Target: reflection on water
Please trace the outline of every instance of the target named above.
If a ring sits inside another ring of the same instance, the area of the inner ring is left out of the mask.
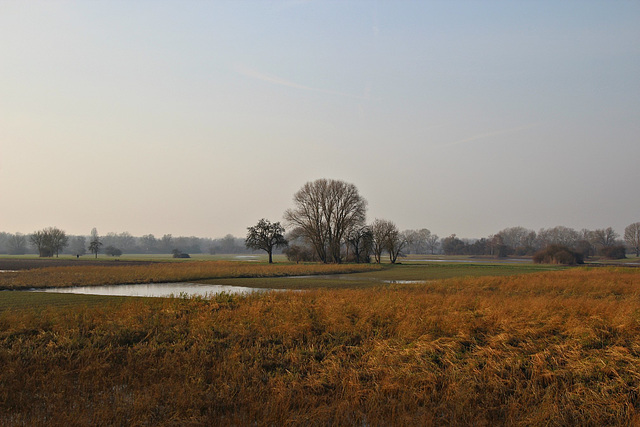
[[[235,286],[202,284],[181,282],[179,283],[162,283],[123,285],[93,286],[84,286],[61,288],[31,289],[34,292],[48,292],[101,295],[118,296],[168,297],[169,296],[177,296],[184,294],[191,296],[203,296],[220,293],[241,294],[270,291],[272,289],[243,287]]]

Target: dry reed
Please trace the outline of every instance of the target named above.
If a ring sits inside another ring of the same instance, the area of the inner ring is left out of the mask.
[[[0,315],[0,425],[76,424],[179,425],[616,425],[638,423],[640,375],[640,273],[629,269],[585,269],[518,276],[453,279],[419,285],[394,285],[380,288],[276,293],[238,297],[223,295],[211,300],[199,298],[134,301],[113,307],[8,311]]]
[[[72,266],[52,267],[4,273],[0,276],[0,289],[13,289],[102,285],[169,282],[222,278],[271,277],[361,272],[381,269],[377,265],[357,264],[261,264],[230,261],[196,261],[190,262],[172,263],[168,262],[143,265],[101,266]]]

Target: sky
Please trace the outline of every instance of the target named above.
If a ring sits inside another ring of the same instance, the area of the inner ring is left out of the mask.
[[[0,13],[0,231],[28,233],[53,225],[71,234],[88,234],[94,226],[102,234],[127,231],[134,235],[221,237],[229,233],[240,237],[261,218],[282,222],[283,211],[293,207],[292,196],[306,183],[323,177],[354,183],[368,203],[368,220],[389,219],[403,229],[427,228],[440,236],[485,237],[508,227],[521,226],[535,230],[562,225],[580,230],[612,227],[622,235],[625,226],[640,221],[640,25],[639,1],[161,1],[1,1]]]

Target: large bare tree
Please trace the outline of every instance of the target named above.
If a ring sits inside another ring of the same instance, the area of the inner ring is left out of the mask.
[[[312,245],[321,261],[326,263],[331,262],[342,263],[342,246],[345,241],[347,231],[365,223],[367,202],[359,193],[355,185],[338,180],[319,179],[312,182],[308,182],[295,194],[293,199],[295,207],[286,211],[284,216],[289,225],[298,229],[300,234]]]
[[[637,257],[640,256],[640,221],[635,223],[631,224],[625,228],[624,237],[625,242],[635,251]]]

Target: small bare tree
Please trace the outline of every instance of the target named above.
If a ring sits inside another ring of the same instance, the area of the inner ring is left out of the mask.
[[[372,240],[372,249],[375,260],[376,263],[380,263],[383,251],[387,249],[389,237],[395,225],[391,221],[379,219],[375,219],[370,227]]]
[[[103,244],[100,240],[98,233],[96,228],[93,228],[91,232],[91,240],[89,244],[89,248],[90,252],[94,253],[96,259],[98,256],[98,254]]]
[[[394,223],[390,222],[390,226],[388,232],[386,243],[386,249],[389,255],[391,264],[396,264],[397,259],[402,253],[403,248],[407,245],[407,240],[405,236],[400,232],[398,228]]]
[[[372,238],[372,249],[376,263],[380,263],[382,254],[385,250],[389,255],[391,263],[395,263],[400,255],[402,250],[407,245],[407,240],[404,234],[400,232],[397,226],[392,221],[379,219],[375,219],[370,227]]]
[[[360,262],[369,263],[370,262],[370,258],[372,243],[372,237],[371,230],[366,226],[358,226],[348,231],[346,237],[347,247],[353,249],[353,260],[357,263],[362,263]]]
[[[283,247],[288,245],[288,243],[284,236],[285,230],[280,224],[279,222],[273,223],[265,219],[261,219],[256,226],[248,227],[248,232],[245,241],[246,247],[252,249],[263,250],[268,253],[269,263],[272,263],[272,254],[274,248]]]

